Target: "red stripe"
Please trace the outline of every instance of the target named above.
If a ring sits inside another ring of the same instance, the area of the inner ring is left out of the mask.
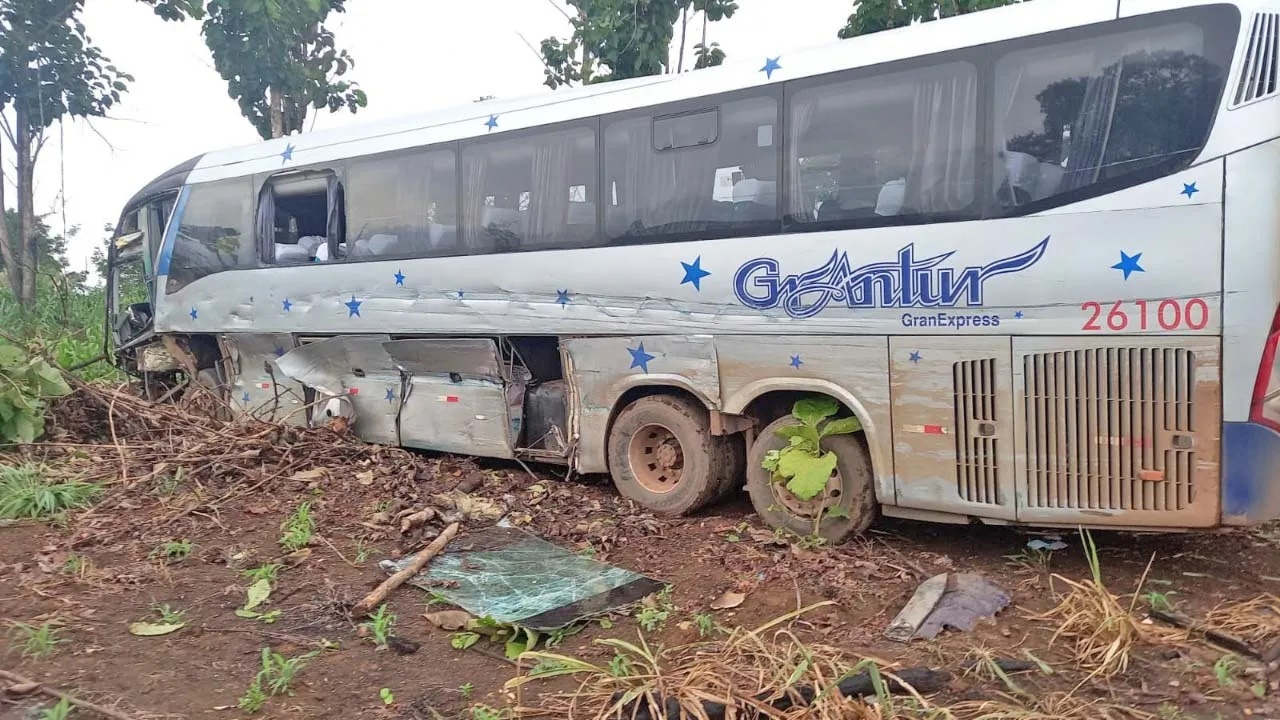
[[[448,403],[459,403],[459,397],[450,395],[451,396],[446,396],[445,401]]]
[[[270,389],[271,386],[270,383],[265,383],[265,382],[260,384],[261,389]]]
[[[349,394],[352,395],[358,395],[359,393],[359,389],[354,387],[349,389]]]
[[[923,425],[923,432],[926,434],[931,434],[938,435],[945,434],[945,430],[943,426],[937,425]]]

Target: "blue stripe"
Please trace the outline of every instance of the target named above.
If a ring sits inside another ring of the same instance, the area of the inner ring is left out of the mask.
[[[175,241],[190,191],[190,186],[184,186],[180,192],[173,211],[171,220],[166,230],[157,264],[156,273],[157,279],[168,275]]]

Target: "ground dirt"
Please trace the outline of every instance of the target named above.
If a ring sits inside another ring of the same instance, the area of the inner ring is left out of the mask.
[[[237,704],[256,674],[264,646],[289,658],[322,648],[298,674],[289,694],[270,697],[256,718],[499,718],[511,700],[502,685],[518,673],[498,645],[482,641],[466,651],[451,648],[450,634],[427,622],[428,594],[404,585],[389,596],[396,636],[420,646],[411,654],[377,649],[344,611],[386,577],[376,563],[424,547],[438,522],[403,536],[388,518],[463,484],[473,495],[501,503],[519,523],[549,541],[671,584],[670,616],[647,640],[668,647],[698,641],[694,615],[710,612],[721,627],[754,627],[813,602],[833,601],[790,624],[795,634],[895,668],[926,666],[952,671],[956,678],[930,702],[941,706],[1010,692],[1001,682],[964,674],[960,667],[974,648],[988,648],[998,657],[1026,660],[1028,651],[1055,671],[1016,677],[1017,687],[1041,699],[1058,690],[1163,718],[1280,717],[1280,690],[1263,662],[1220,660],[1229,653],[1202,640],[1175,638],[1139,643],[1127,670],[1104,681],[1076,667],[1069,641],[1051,642],[1057,623],[1032,617],[1052,609],[1069,586],[1053,574],[1080,581],[1090,576],[1079,536],[1063,532],[1068,548],[1047,554],[1026,550],[1031,535],[1017,529],[949,526],[881,520],[864,536],[838,546],[805,549],[761,526],[745,499],[733,499],[687,519],[656,518],[627,503],[604,480],[560,480],[555,470],[502,464],[378,449],[343,454],[344,439],[314,463],[291,461],[284,476],[241,462],[180,475],[167,471],[151,475],[120,459],[131,447],[128,436],[79,438],[58,428],[38,458],[59,472],[107,477],[116,465],[131,470],[122,482],[118,471],[97,506],[68,514],[60,523],[16,522],[0,528],[0,621],[34,626],[53,621],[63,640],[47,658],[23,657],[16,628],[0,646],[0,668],[136,717],[247,718]],[[1220,605],[1275,593],[1280,582],[1280,530],[1265,528],[1175,536],[1095,533],[1104,583],[1126,603],[1151,562],[1145,590],[1165,595],[1181,614],[1199,618]],[[947,631],[934,640],[900,644],[884,639],[883,631],[925,577],[948,571],[981,573],[1010,592],[1014,604],[969,632]],[[606,664],[613,652],[594,642],[607,636],[636,640],[639,628],[633,615],[621,614],[564,638],[555,651]],[[249,582],[240,571],[268,562],[282,562],[267,609],[281,611],[271,624],[236,616]],[[282,523],[307,500],[312,503],[317,532],[305,552],[289,557],[280,545]],[[161,638],[130,635],[129,623],[156,620],[155,605],[183,611],[184,628]],[[34,717],[44,699],[0,695],[0,720]],[[524,706],[539,705],[539,694],[573,689],[567,681],[529,685],[520,699]],[[163,559],[156,550],[175,540],[192,543],[184,559]],[[710,604],[729,590],[746,595],[737,608],[711,612]],[[1275,617],[1256,636],[1263,653],[1280,640]],[[379,695],[384,687],[395,697],[389,705]],[[0,464],[33,459],[0,456]]]

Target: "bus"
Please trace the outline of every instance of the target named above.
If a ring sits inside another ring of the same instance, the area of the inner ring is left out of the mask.
[[[865,530],[878,515],[938,522],[1181,531],[1257,524],[1280,516],[1280,1],[1038,0],[716,68],[603,83],[289,137],[195,157],[153,181],[126,205],[111,255],[109,325],[118,361],[161,398],[185,382],[207,385],[235,412],[307,425],[340,415],[365,442],[565,466],[573,473],[609,474],[621,495],[659,514],[689,514],[745,487],[758,514],[772,526],[837,541]],[[801,432],[797,403],[830,404],[846,431],[820,440],[836,459],[826,483],[804,497],[766,468]]]

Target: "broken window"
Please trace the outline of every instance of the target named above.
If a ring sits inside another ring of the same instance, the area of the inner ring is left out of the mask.
[[[273,177],[265,183],[259,197],[257,228],[266,262],[278,264],[300,264],[328,261],[345,257],[345,215],[343,209],[343,187],[333,171],[304,171]]]

